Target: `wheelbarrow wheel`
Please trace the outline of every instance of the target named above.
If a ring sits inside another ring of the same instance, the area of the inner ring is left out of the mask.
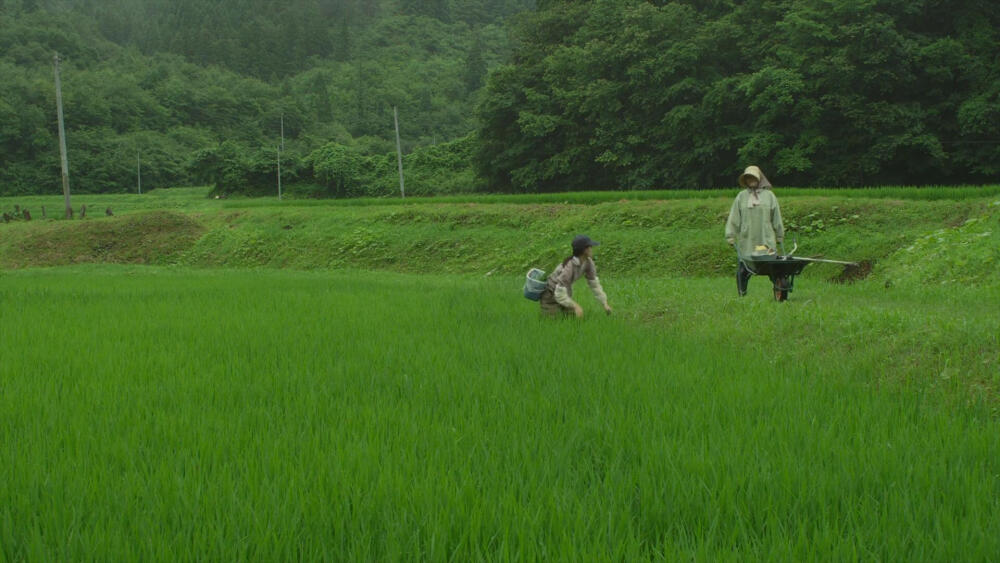
[[[787,300],[789,291],[788,286],[789,288],[788,278],[784,277],[779,277],[774,280],[774,296],[776,301],[782,302]]]

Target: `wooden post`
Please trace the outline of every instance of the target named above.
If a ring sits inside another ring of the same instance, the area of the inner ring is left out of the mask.
[[[138,194],[140,195],[142,194],[141,185],[141,158],[139,149],[137,149],[137,182]]]
[[[281,153],[284,147],[283,126],[283,112],[280,117],[280,144],[277,149],[277,171],[278,193],[278,198],[280,202],[282,199],[281,168]]]
[[[404,178],[403,169],[400,138],[398,120],[398,112],[396,106],[394,106],[394,118],[396,139],[397,151],[397,156],[401,197],[401,198],[405,198]]]
[[[58,126],[61,160],[62,184],[65,203],[65,214],[66,218],[72,218],[73,214],[70,201],[70,195],[68,163],[64,123],[58,53],[54,54],[55,74],[55,79],[57,110]]]

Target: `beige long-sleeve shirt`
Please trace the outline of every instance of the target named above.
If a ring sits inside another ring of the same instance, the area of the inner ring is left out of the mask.
[[[592,259],[581,260],[574,256],[567,263],[558,265],[555,270],[547,279],[548,289],[551,289],[557,302],[564,307],[571,308],[576,304],[572,297],[572,286],[580,277],[585,277],[590,288],[599,302],[606,305],[608,300],[596,273],[596,267]]]

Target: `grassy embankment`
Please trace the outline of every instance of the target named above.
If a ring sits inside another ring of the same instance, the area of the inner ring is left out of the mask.
[[[413,272],[516,273],[537,265],[549,270],[565,251],[569,238],[582,231],[603,242],[599,260],[605,275],[706,276],[728,274],[735,259],[722,240],[722,228],[734,191],[590,193],[438,199],[321,201],[208,200],[204,189],[158,190],[146,195],[79,196],[76,201],[89,201],[91,209],[112,206],[118,215],[91,217],[82,221],[38,221],[5,225],[0,246],[0,267],[10,268],[94,262],[131,263],[209,267],[263,267],[317,269],[348,267]],[[931,281],[988,282],[1000,275],[997,252],[1000,229],[993,228],[1000,218],[994,202],[1000,199],[1000,186],[977,188],[890,188],[866,190],[778,190],[790,238],[798,237],[800,255],[854,260],[873,264],[875,274],[917,281],[914,272],[931,273]],[[821,265],[808,268],[805,278],[830,279],[844,273],[840,267]],[[51,216],[59,201],[57,197],[22,198],[19,204],[35,210],[45,203]],[[920,252],[889,259],[893,254],[922,240]],[[18,200],[7,198],[0,208],[11,208]],[[899,263],[898,272],[882,267]]]
[[[1000,428],[996,397],[1000,318],[983,304],[1000,302],[1000,287],[874,287],[816,282],[796,300],[775,305],[756,281],[748,298],[735,298],[729,278],[606,277],[618,314],[560,323],[538,318],[535,306],[519,297],[516,277],[337,272],[198,270],[109,265],[6,272],[0,290],[0,560],[630,560],[802,560],[987,561],[1000,552]],[[583,307],[595,312],[594,301],[581,291]]]

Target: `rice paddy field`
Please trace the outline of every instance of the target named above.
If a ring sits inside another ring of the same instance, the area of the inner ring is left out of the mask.
[[[747,298],[737,298],[731,276],[686,277],[601,273],[616,313],[605,317],[589,295],[578,295],[587,315],[580,321],[546,319],[520,295],[521,277],[511,274],[415,274],[353,270],[216,269],[99,264],[0,271],[0,561],[393,560],[699,561],[808,560],[987,561],[1000,555],[1000,286],[993,284],[893,284],[875,278],[844,286],[802,276],[789,302],[774,303],[766,279],[754,278]]]

